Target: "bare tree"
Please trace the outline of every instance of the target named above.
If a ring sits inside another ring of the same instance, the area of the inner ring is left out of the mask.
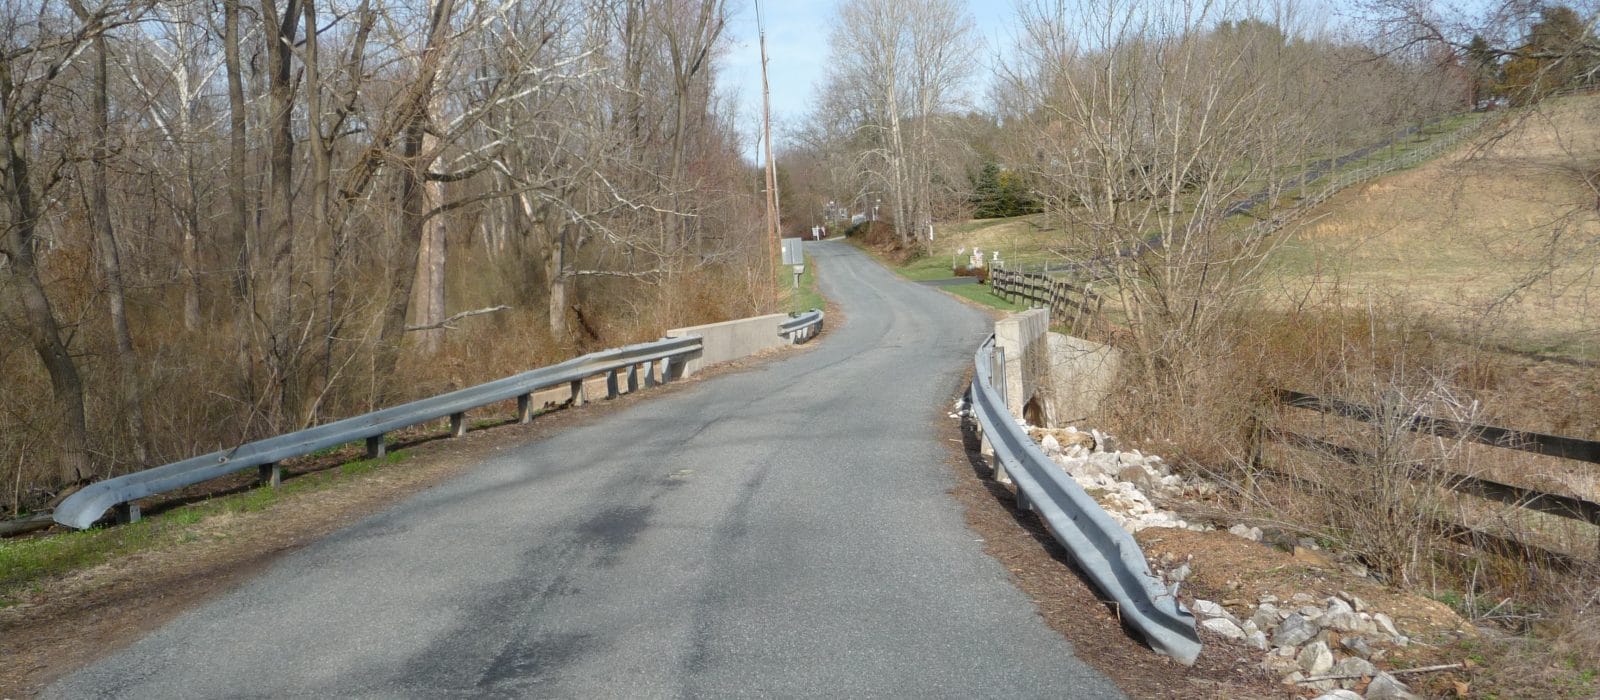
[[[39,268],[37,253],[38,227],[47,202],[70,166],[66,154],[58,154],[37,174],[31,149],[34,129],[65,70],[112,25],[129,20],[141,8],[127,3],[109,3],[71,18],[51,15],[48,4],[31,11],[20,4],[7,5],[0,43],[0,136],[3,140],[0,188],[7,216],[6,233],[0,255],[10,265],[9,282],[15,288],[27,317],[27,335],[50,377],[61,438],[57,472],[58,484],[72,483],[91,475],[83,385],[76,361],[70,356]]]
[[[971,19],[962,6],[950,0],[857,0],[842,5],[830,36],[831,64],[825,85],[823,103],[843,112],[874,144],[863,164],[889,195],[891,209],[903,243],[925,238],[932,219],[931,199],[942,124],[955,105],[951,104],[974,69],[975,46]]]
[[[486,308],[505,309],[506,338],[531,339],[540,357],[634,337],[672,317],[702,318],[710,306],[755,311],[769,295],[748,272],[768,267],[753,251],[756,189],[746,175],[732,111],[715,88],[727,9],[723,0],[533,0],[512,3],[370,0],[169,0],[72,0],[68,5],[0,0],[0,103],[4,106],[0,266],[0,349],[28,346],[41,362],[0,362],[0,412],[9,422],[0,464],[34,464],[14,451],[43,449],[58,466],[48,476],[25,467],[23,484],[61,485],[100,473],[91,455],[108,454],[111,472],[123,466],[130,436],[155,455],[187,454],[310,424],[430,389],[428,373],[457,363],[422,361],[452,351],[448,305],[485,297]],[[707,297],[691,284],[738,283],[743,293]],[[139,396],[169,397],[166,410],[139,418]]]
[[[135,462],[143,464],[147,459],[144,443],[146,436],[138,379],[139,374],[127,317],[122,268],[117,237],[113,228],[108,191],[108,163],[110,156],[108,64],[109,50],[104,31],[91,38],[91,140],[88,183],[89,215],[102,273],[105,277],[106,293],[115,343],[115,351],[123,391],[121,405],[133,434],[132,448]],[[81,23],[91,23],[103,15],[104,7],[92,11],[78,0],[69,0],[70,8]],[[192,232],[183,249],[187,261],[193,261]],[[185,303],[185,320],[199,312]]]
[[[1024,29],[1019,61],[1006,71],[1007,87],[1020,99],[1008,120],[1031,137],[1022,143],[1015,161],[1031,172],[1049,211],[1064,223],[1073,251],[1092,260],[1087,271],[1116,285],[1145,376],[1184,402],[1184,377],[1217,347],[1223,319],[1244,299],[1270,245],[1268,238],[1241,235],[1223,224],[1233,202],[1251,194],[1252,185],[1270,175],[1288,176],[1297,153],[1279,148],[1296,124],[1297,106],[1276,99],[1273,60],[1247,61],[1250,55],[1282,53],[1288,37],[1267,23],[1231,33],[1215,30],[1223,19],[1252,15],[1252,7],[1242,3],[1182,2],[1167,4],[1041,0],[1021,5],[1020,22]]]

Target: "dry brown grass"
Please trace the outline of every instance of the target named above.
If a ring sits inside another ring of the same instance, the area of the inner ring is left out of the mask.
[[[1596,177],[1600,166],[1600,97],[1573,97],[1554,102],[1531,112],[1513,114],[1505,124],[1449,157],[1354,188],[1329,201],[1302,224],[1280,253],[1282,276],[1273,285],[1272,304],[1281,309],[1332,290],[1377,300],[1402,298],[1469,335],[1528,350],[1552,350],[1591,358],[1600,357],[1600,325],[1593,310],[1600,306],[1600,213]]]
[[[558,337],[549,330],[547,304],[537,276],[509,269],[477,247],[462,246],[454,251],[446,284],[451,311],[506,304],[510,310],[465,319],[445,334],[439,352],[425,356],[408,333],[394,373],[382,376],[376,373],[377,307],[390,280],[354,270],[351,320],[338,332],[329,387],[320,400],[318,414],[325,421],[488,381],[594,350],[658,338],[669,328],[764,313],[778,307],[779,291],[751,260],[730,260],[706,266],[685,265],[657,279],[582,277],[570,283],[569,333]],[[120,392],[102,296],[91,261],[68,248],[46,257],[58,317],[71,321],[71,346],[83,375],[96,476],[103,477],[173,461],[276,433],[264,415],[272,390],[260,366],[246,361],[240,330],[230,312],[210,309],[208,324],[195,332],[185,331],[170,310],[178,308],[181,292],[174,284],[141,285],[129,291],[130,324],[140,367],[149,464],[139,465],[131,456],[135,434],[122,416]],[[54,493],[56,417],[50,406],[50,383],[25,337],[16,310],[0,306],[0,459],[0,516],[45,506]],[[226,306],[220,279],[214,290],[219,308]]]

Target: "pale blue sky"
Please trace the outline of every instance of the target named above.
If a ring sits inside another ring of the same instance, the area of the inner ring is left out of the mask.
[[[766,28],[775,143],[781,139],[783,125],[804,118],[818,82],[822,79],[828,55],[828,37],[837,4],[836,0],[819,0],[814,2],[773,0],[762,4]],[[757,152],[755,141],[760,134],[761,100],[758,35],[754,0],[733,0],[730,7],[732,16],[727,32],[732,39],[719,81],[725,92],[739,104],[741,130],[750,144],[746,156],[754,162]],[[993,46],[1006,44],[997,40],[1009,35],[1015,8],[1010,0],[966,0],[970,14],[986,43],[980,54],[982,65],[976,77],[975,91],[987,84]]]

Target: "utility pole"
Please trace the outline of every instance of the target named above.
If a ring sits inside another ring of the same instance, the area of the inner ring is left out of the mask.
[[[763,135],[766,160],[765,168],[767,237],[769,250],[768,263],[772,271],[774,284],[776,284],[776,253],[779,235],[779,215],[776,185],[776,175],[772,149],[770,118],[770,95],[767,72],[768,60],[765,45],[765,34],[760,2],[757,0],[756,4],[763,90]]]

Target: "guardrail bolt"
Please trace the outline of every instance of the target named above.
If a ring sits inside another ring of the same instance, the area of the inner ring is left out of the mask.
[[[275,462],[258,465],[258,485],[265,485],[275,489],[281,486],[283,474],[281,466]]]
[[[366,459],[370,460],[381,459],[386,456],[386,446],[384,438],[384,434],[380,434],[366,438]]]
[[[458,438],[462,437],[467,433],[466,412],[458,412],[450,415],[450,431],[451,437]]]

